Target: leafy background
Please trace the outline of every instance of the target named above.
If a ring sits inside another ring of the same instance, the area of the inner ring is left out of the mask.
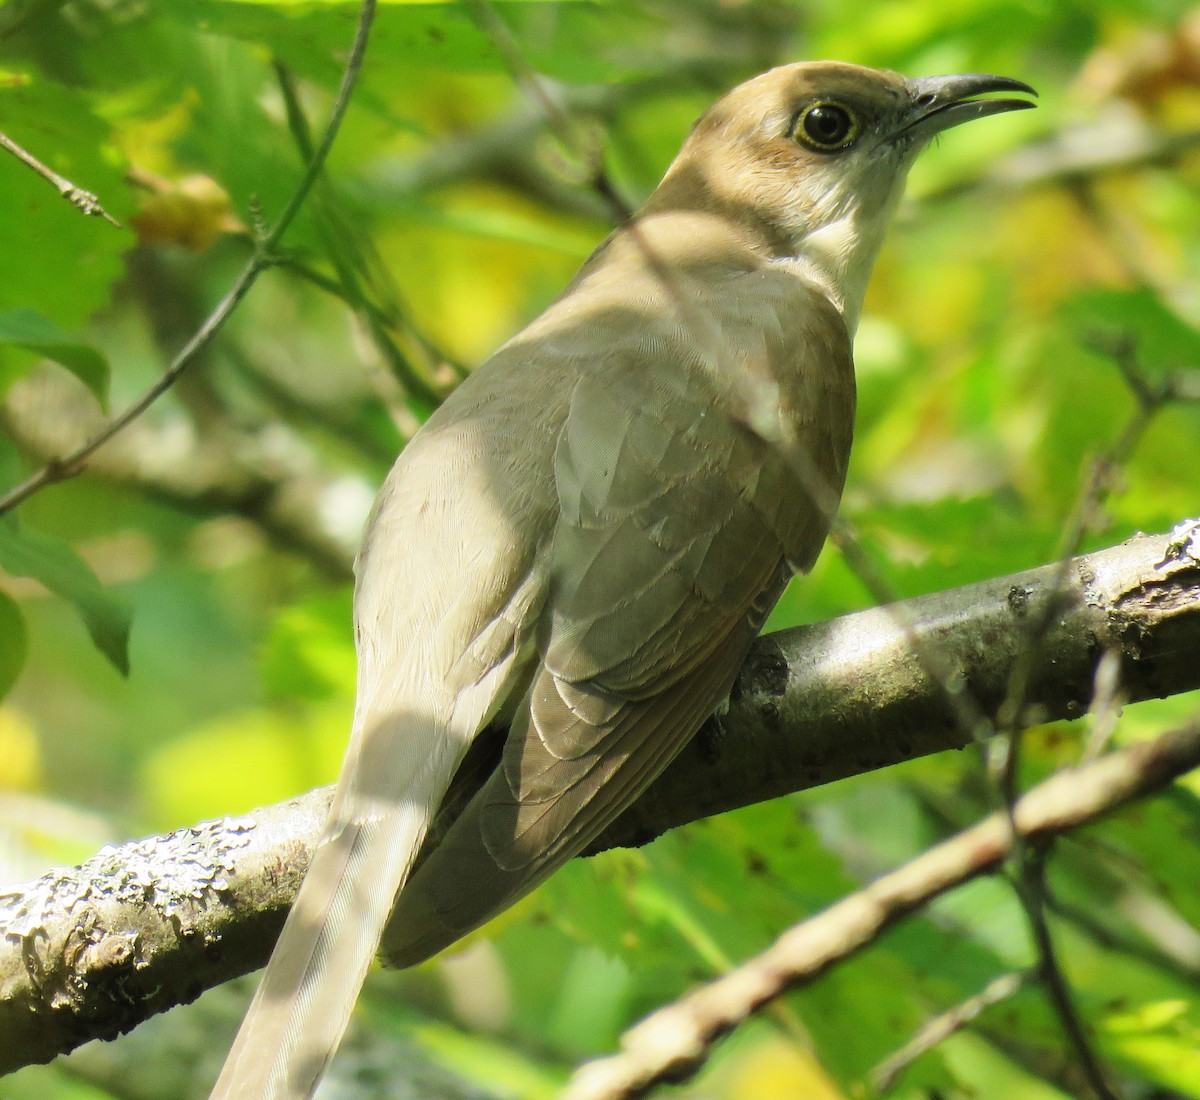
[[[1090,460],[1120,437],[1137,405],[1104,343],[1129,338],[1151,378],[1200,361],[1200,15],[1174,2],[657,0],[641,3],[496,3],[522,54],[572,121],[569,145],[553,135],[469,3],[383,4],[359,89],[324,179],[286,239],[285,263],[263,277],[210,354],[79,479],[39,494],[0,537],[0,877],[16,880],[90,854],[102,843],[252,808],[334,778],[353,700],[348,563],[375,485],[434,400],[554,296],[609,226],[610,211],[586,181],[589,150],[599,149],[618,190],[634,202],[649,193],[696,114],[730,84],[782,61],[830,56],[913,74],[984,70],[1024,77],[1040,89],[1040,110],[956,130],[923,158],[876,272],[859,336],[860,418],[845,508],[898,594],[915,594],[1051,561]],[[0,484],[10,485],[145,389],[212,307],[249,254],[252,227],[280,212],[302,172],[303,125],[288,122],[286,87],[317,130],[336,90],[358,10],[352,2],[12,0],[0,7],[0,130],[99,198],[124,229],[81,216],[16,160],[0,153]],[[783,928],[975,818],[989,805],[978,763],[967,753],[932,758],[701,823],[648,846],[577,863],[447,959],[372,982],[328,1096],[543,1097],[643,1013],[764,946]],[[1200,908],[1197,783],[1191,781],[1057,847],[1050,873],[1056,934],[1081,1009],[1127,1097],[1200,1097]],[[682,1095],[698,1099],[867,1096],[870,1071],[929,1017],[1036,960],[1019,906],[1004,881],[988,879],[941,900],[869,951],[740,1031]],[[54,1065],[22,1071],[0,1085],[6,1099],[201,1096],[215,1072],[248,992],[234,986]],[[1036,988],[1027,988],[910,1066],[893,1096],[1039,1100],[1078,1093],[1078,1073]],[[1167,527],[1197,507],[1200,406],[1178,402],[1155,417],[1090,528],[1090,547]],[[823,619],[873,602],[832,550],[782,601],[772,626]],[[1081,723],[1037,729],[1028,737],[1024,780],[1076,759],[1087,728]],[[1196,707],[1195,697],[1128,707],[1116,739],[1144,738]]]

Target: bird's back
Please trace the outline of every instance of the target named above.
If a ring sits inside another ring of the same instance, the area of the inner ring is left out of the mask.
[[[430,423],[423,453],[408,462],[463,463],[463,432],[478,432],[487,445],[473,450],[465,483],[497,509],[489,533],[504,532],[517,509],[536,509],[542,542],[513,549],[508,561],[536,563],[536,593],[520,587],[499,616],[507,624],[537,617],[537,630],[513,632],[531,661],[511,684],[526,693],[509,709],[513,724],[502,758],[403,891],[385,939],[385,956],[406,965],[448,944],[536,884],[589,841],[661,771],[724,697],[746,650],[793,568],[808,569],[825,536],[830,517],[811,492],[813,476],[836,501],[846,471],[854,407],[850,341],[838,314],[816,288],[745,246],[705,252],[688,244],[714,235],[692,233],[696,215],[675,215],[633,225],[610,240],[562,298],[480,370]],[[398,524],[411,470],[402,458],[395,476],[398,487],[376,521]],[[537,448],[511,436],[514,390],[528,399],[518,423],[537,424]],[[409,503],[405,524],[419,516]]]

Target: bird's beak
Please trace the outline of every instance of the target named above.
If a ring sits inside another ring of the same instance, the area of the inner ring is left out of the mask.
[[[1014,91],[1036,96],[1036,91],[1026,83],[1010,78],[984,74],[959,74],[915,79],[907,82],[911,103],[894,135],[894,139],[926,140],[943,131],[970,120],[1004,112],[1034,108],[1035,104],[1025,99],[1003,98],[987,99],[973,98],[991,92]]]

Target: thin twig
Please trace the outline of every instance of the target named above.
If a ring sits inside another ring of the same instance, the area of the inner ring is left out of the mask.
[[[1110,204],[1105,203],[1097,187],[1097,179],[1093,176],[1077,176],[1064,182],[1064,190],[1075,202],[1083,216],[1089,221],[1100,239],[1105,242],[1111,255],[1126,277],[1135,285],[1151,287],[1165,303],[1169,303],[1174,295],[1174,288],[1155,270],[1149,260],[1149,253],[1142,242],[1138,241],[1131,227]]]
[[[880,1063],[871,1073],[872,1083],[878,1091],[885,1092],[893,1086],[898,1078],[913,1062],[974,1021],[988,1009],[1012,997],[1030,981],[1032,975],[1027,970],[1005,974],[993,980],[981,991],[928,1021],[909,1042]]]
[[[349,105],[350,98],[358,78],[375,14],[376,0],[363,0],[354,40],[340,86],[324,131],[311,156],[300,185],[265,243],[268,249],[273,248],[280,240],[319,177]]]
[[[1140,116],[1135,120],[1118,108],[1096,119],[1096,123],[1064,129],[1014,151],[985,171],[955,178],[923,195],[922,202],[937,203],[958,198],[981,187],[1028,190],[1039,188],[1070,188],[1078,184],[1148,167],[1173,165],[1192,154],[1200,144],[1200,128],[1165,133]]]
[[[1047,908],[1061,920],[1073,925],[1084,935],[1108,951],[1128,956],[1157,970],[1175,982],[1181,979],[1200,987],[1200,965],[1194,957],[1186,957],[1178,953],[1166,953],[1159,946],[1138,940],[1103,923],[1092,910],[1063,900],[1048,891],[1046,900]]]
[[[562,1100],[630,1100],[669,1080],[675,1082],[701,1068],[716,1041],[781,994],[806,984],[876,940],[882,933],[953,887],[999,868],[1013,851],[1013,835],[1007,813],[1000,811],[784,933],[767,951],[652,1015],[623,1036],[621,1054],[584,1065],[568,1085]],[[1200,718],[1182,728],[1109,755],[1092,764],[1058,773],[1023,796],[1014,810],[1018,834],[1028,843],[1043,843],[1105,815],[1135,799],[1155,793],[1200,764]]]
[[[1046,914],[1045,851],[1041,849],[1033,850],[1026,845],[1026,859],[1015,885],[1028,921],[1038,956],[1038,978],[1070,1043],[1083,1075],[1094,1094],[1101,1100],[1118,1100],[1119,1095],[1110,1084],[1074,1000],[1069,981],[1061,968]]]
[[[283,98],[288,129],[306,166],[312,163],[314,151],[311,130],[300,103],[299,89],[290,68],[277,58],[272,58],[272,66]]]
[[[306,423],[315,427],[344,446],[350,448],[369,463],[382,466],[386,470],[393,462],[399,446],[380,439],[373,433],[364,432],[362,424],[352,415],[346,415],[336,408],[297,392],[279,381],[252,356],[239,349],[230,349],[228,358],[241,374],[262,396],[291,422]]]
[[[1059,615],[1071,565],[1103,502],[1110,493],[1118,470],[1124,466],[1168,397],[1165,388],[1152,386],[1138,365],[1134,342],[1127,336],[1108,348],[1138,405],[1116,444],[1089,464],[1064,530],[1058,554],[1058,576],[1051,597],[1029,621],[1026,644],[1010,678],[1007,696],[999,711],[999,733],[989,753],[990,772],[1011,818],[1018,794],[1024,708],[1048,632]],[[1041,855],[1027,852],[1014,825],[1013,880],[1017,896],[1026,914],[1040,958],[1039,977],[1092,1090],[1103,1100],[1115,1100],[1116,1095],[1106,1080],[1083,1023],[1075,1009],[1065,974],[1056,956],[1046,914],[1044,871]]]
[[[355,246],[353,230],[339,210],[333,188],[323,179],[318,210],[317,227],[338,278],[326,279],[297,261],[287,261],[287,265],[342,301],[357,314],[393,374],[409,394],[430,408],[438,407],[444,395],[435,389],[392,337],[391,330],[403,324],[413,339],[430,359],[450,363],[450,359],[444,356],[401,315],[397,305],[386,308],[373,299],[364,285],[375,283],[361,250]],[[273,64],[284,102],[289,130],[305,163],[311,162],[312,154],[311,134],[293,74],[287,66],[277,60]],[[396,291],[387,286],[383,291],[385,297],[395,299]],[[460,377],[465,373],[455,367]]]
[[[265,254],[257,250],[228,292],[158,380],[135,402],[67,456],[51,460],[40,470],[12,489],[0,499],[0,515],[6,514],[47,486],[66,480],[78,474],[89,457],[139,416],[172,385],[209,343],[248,292],[258,276],[269,264]]]
[[[489,0],[468,0],[468,4],[484,32],[490,37],[514,79],[540,107],[551,129],[565,149],[574,150],[580,155],[586,171],[589,185],[608,205],[618,223],[628,222],[633,217],[633,209],[619,193],[604,166],[602,152],[598,146],[584,147],[579,134],[572,126],[572,120],[548,93],[528,62],[511,30],[496,12]]]
[[[73,206],[88,216],[99,216],[117,228],[122,228],[121,224],[102,207],[97,196],[79,187],[47,166],[32,154],[4,134],[0,132],[0,147],[12,154],[58,190],[59,194]]]
[[[1166,399],[1165,392],[1151,390],[1134,362],[1129,361],[1114,348],[1113,353],[1125,378],[1138,378],[1138,383],[1129,385],[1137,400],[1137,408],[1115,444],[1089,464],[1064,528],[1057,554],[1061,579],[1054,591],[1063,588],[1072,558],[1077,555],[1084,539],[1094,525],[1097,511],[1110,492],[1117,472],[1128,460]],[[1042,641],[1061,610],[1058,600],[1051,597],[1028,622],[1028,642],[1025,659],[1014,667],[1007,697],[998,713],[1000,730],[993,770],[1006,801],[1011,803],[1015,792],[1019,760],[1015,747],[1007,744],[1006,731],[1020,727],[1020,711],[1024,707],[1030,681],[1040,659]],[[1134,354],[1130,344],[1127,355]]]
[[[1127,700],[1120,683],[1121,659],[1119,652],[1113,648],[1105,648],[1097,664],[1089,713],[1091,726],[1081,760],[1087,762],[1097,759],[1108,749],[1124,704]]]
[[[1167,399],[1174,402],[1181,402],[1194,403],[1200,402],[1200,370],[1185,368],[1180,368],[1169,373],[1164,380],[1164,391]]]
[[[0,516],[8,512],[48,485],[62,481],[79,473],[89,457],[137,418],[174,384],[217,334],[251,288],[261,273],[276,262],[274,251],[316,182],[339,129],[359,74],[375,12],[376,0],[363,0],[352,48],[328,122],[301,181],[270,232],[258,240],[253,253],[227,293],[159,379],[133,404],[70,454],[51,462],[0,498]]]
[[[10,0],[0,6],[0,44],[16,36],[34,17],[48,15],[56,9],[66,5],[68,0],[16,0]]]

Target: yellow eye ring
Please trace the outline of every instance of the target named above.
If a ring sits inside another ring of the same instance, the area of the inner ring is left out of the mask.
[[[846,148],[856,140],[861,130],[861,126],[855,113],[845,105],[834,101],[818,101],[803,109],[800,113],[793,131],[794,138],[815,151],[831,152]]]

